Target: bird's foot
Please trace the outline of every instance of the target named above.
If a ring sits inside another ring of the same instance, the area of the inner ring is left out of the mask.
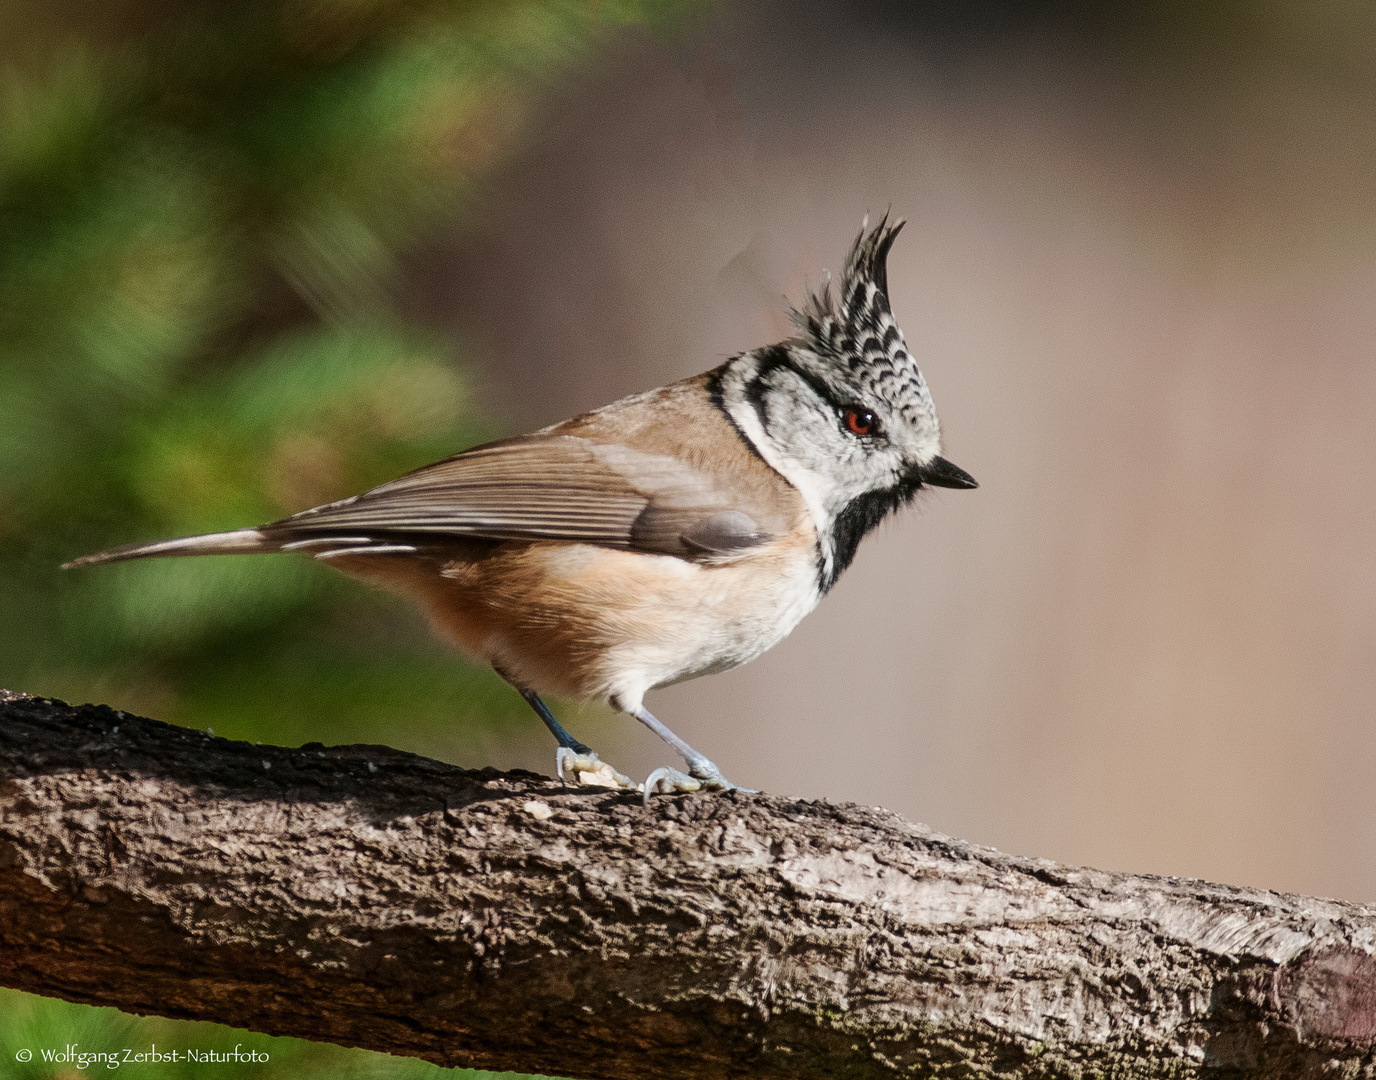
[[[607,763],[602,761],[595,752],[589,749],[575,750],[569,747],[560,747],[556,754],[557,775],[561,781],[568,782],[572,778],[580,785],[620,789],[639,790],[639,785]]]
[[[658,793],[672,794],[706,790],[739,791],[754,793],[753,789],[742,788],[730,782],[712,762],[704,760],[690,764],[688,773],[669,767],[662,767],[652,772],[645,781],[643,801],[647,806],[652,795]]]

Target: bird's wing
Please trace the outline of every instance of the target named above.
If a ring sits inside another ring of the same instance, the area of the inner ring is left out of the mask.
[[[768,540],[742,498],[724,490],[702,471],[676,458],[566,435],[533,435],[487,444],[409,474],[354,497],[309,510],[263,528],[272,538],[303,547],[313,538],[356,536],[376,541],[406,538],[412,542],[447,537],[570,541],[698,558],[737,552]]]

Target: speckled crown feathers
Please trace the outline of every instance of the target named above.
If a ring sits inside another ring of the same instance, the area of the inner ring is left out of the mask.
[[[828,362],[839,364],[858,376],[869,380],[912,419],[925,421],[936,428],[935,410],[923,377],[892,314],[887,289],[886,261],[889,251],[905,223],[902,219],[889,223],[887,214],[871,229],[867,218],[848,254],[840,284],[839,296],[834,295],[829,277],[819,291],[810,292],[801,310],[795,309],[790,314],[802,333],[802,344]]]

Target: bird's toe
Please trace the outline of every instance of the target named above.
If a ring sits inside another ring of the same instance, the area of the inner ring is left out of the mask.
[[[697,763],[690,765],[688,774],[670,767],[662,767],[649,774],[644,785],[644,801],[647,806],[651,796],[657,793],[671,794],[709,790],[755,792],[751,789],[741,788],[728,780],[715,766],[708,762],[706,768]]]
[[[657,793],[674,793],[699,791],[707,787],[708,783],[670,767],[662,767],[653,771],[646,779],[644,786],[644,802],[647,806],[651,796]]]
[[[561,781],[568,782],[573,779],[580,785],[620,789],[639,790],[639,785],[617,770],[609,763],[602,761],[594,751],[588,750],[578,751],[568,747],[560,747],[556,754],[557,775]]]

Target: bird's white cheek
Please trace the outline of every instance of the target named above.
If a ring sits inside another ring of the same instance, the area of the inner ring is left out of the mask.
[[[830,574],[832,557],[831,521],[834,515],[830,509],[836,493],[836,482],[799,460],[767,435],[754,409],[744,402],[727,408],[732,419],[767,463],[797,489],[804,501],[811,516],[825,565],[823,569],[826,574]]]

